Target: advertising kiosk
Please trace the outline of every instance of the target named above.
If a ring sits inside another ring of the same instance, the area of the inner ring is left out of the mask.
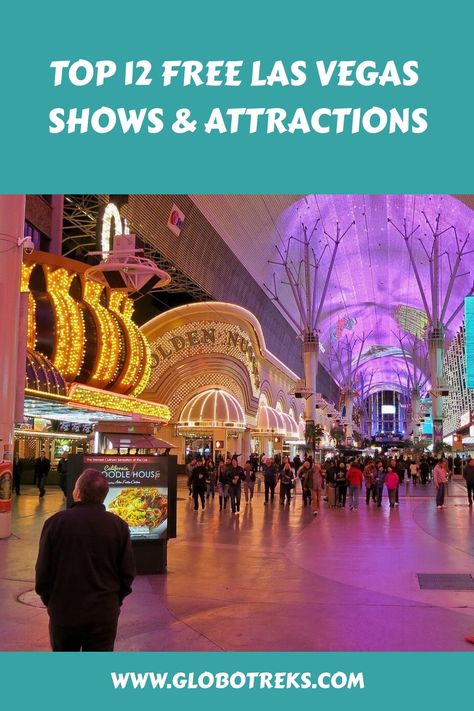
[[[167,565],[167,539],[176,537],[177,471],[177,458],[171,455],[155,456],[144,455],[128,456],[95,454],[97,455],[72,455],[69,459],[67,491],[68,507],[73,504],[72,493],[78,477],[87,468],[99,470],[109,483],[109,491],[104,503],[107,510],[121,517],[129,526],[136,564],[137,574],[159,574],[166,573]]]

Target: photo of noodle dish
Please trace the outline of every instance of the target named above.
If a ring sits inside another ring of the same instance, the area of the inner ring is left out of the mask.
[[[108,511],[117,515],[129,525],[132,537],[136,536],[157,537],[166,532],[168,500],[167,495],[167,489],[163,489],[148,487],[119,487],[110,489],[104,503]]]

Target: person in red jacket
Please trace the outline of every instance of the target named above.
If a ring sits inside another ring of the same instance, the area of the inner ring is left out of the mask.
[[[358,510],[359,499],[359,495],[362,485],[363,477],[363,473],[360,467],[356,463],[352,462],[347,473],[347,478],[349,485],[349,506],[350,510]]]
[[[399,477],[396,471],[394,471],[391,467],[387,467],[387,473],[385,479],[385,483],[387,488],[389,499],[390,507],[394,508],[396,500],[397,489],[399,485]]]

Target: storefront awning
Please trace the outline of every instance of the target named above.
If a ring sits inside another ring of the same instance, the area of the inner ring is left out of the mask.
[[[178,423],[180,427],[194,428],[199,427],[237,429],[245,429],[246,423],[245,414],[241,405],[233,395],[223,390],[215,389],[209,389],[192,397],[182,410]]]
[[[104,436],[112,446],[113,449],[123,449],[127,448],[146,449],[168,449],[175,448],[175,445],[151,435],[141,434],[129,434],[125,435],[115,434],[108,434]]]
[[[255,434],[266,434],[283,436],[289,439],[299,439],[299,431],[297,423],[293,417],[274,408],[264,405],[259,407],[257,419],[257,425],[255,429]]]

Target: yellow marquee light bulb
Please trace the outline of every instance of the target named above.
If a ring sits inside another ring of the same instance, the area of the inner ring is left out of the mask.
[[[55,318],[55,343],[53,363],[67,381],[73,381],[79,373],[82,365],[85,341],[84,325],[81,307],[69,294],[70,285],[75,275],[62,267],[53,271],[46,265],[45,270],[46,274],[48,294],[53,306]]]
[[[29,292],[29,282],[31,275],[31,273],[35,265],[33,264],[27,264],[23,263],[21,269],[21,279],[20,292]]]
[[[112,410],[118,413],[142,415],[160,422],[166,423],[170,420],[171,414],[169,408],[165,405],[97,389],[74,383],[70,390],[69,395],[70,400],[77,404],[81,404],[93,408]]]
[[[118,322],[114,315],[100,303],[103,290],[103,286],[96,282],[88,280],[84,286],[84,301],[91,309],[97,328],[97,356],[90,382],[94,387],[106,387],[112,383],[116,376],[120,353],[120,332]]]
[[[140,394],[148,384],[151,372],[151,349],[143,334],[132,319],[134,308],[134,301],[121,292],[111,292],[110,299],[110,310],[117,315],[124,327],[128,341],[127,355],[125,371],[120,379],[120,383],[126,390],[134,395]]]
[[[36,313],[36,304],[32,294],[30,293],[29,286],[29,282],[34,265],[35,264],[27,264],[23,263],[21,270],[21,280],[20,291],[23,293],[28,293],[27,322],[27,347],[34,350],[36,347],[36,331],[35,327]]]
[[[34,299],[31,293],[28,296],[27,319],[27,348],[36,349],[36,330],[35,326],[36,322],[36,304]]]

